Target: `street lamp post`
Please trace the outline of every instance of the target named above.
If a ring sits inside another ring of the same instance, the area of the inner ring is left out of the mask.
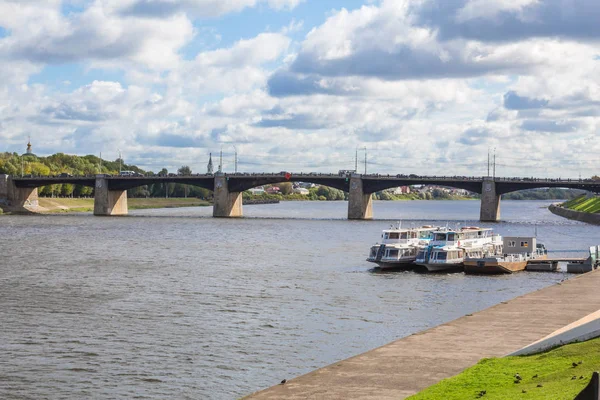
[[[237,157],[237,149],[235,145],[232,145],[232,146],[234,149],[234,172],[237,173],[238,160]]]

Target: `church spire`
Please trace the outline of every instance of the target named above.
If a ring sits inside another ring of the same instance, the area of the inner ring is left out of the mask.
[[[32,154],[32,147],[31,143],[30,136],[28,138],[28,142],[27,147],[26,154]]]
[[[212,153],[209,153],[209,161],[207,167],[207,174],[213,174],[213,166],[212,157]]]

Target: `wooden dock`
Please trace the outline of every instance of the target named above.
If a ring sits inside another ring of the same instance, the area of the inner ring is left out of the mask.
[[[573,263],[584,262],[588,259],[584,257],[580,257],[572,258],[564,257],[560,258],[561,257],[557,258],[535,259],[528,260],[528,264],[554,263],[562,262]]]
[[[323,400],[348,399],[380,400],[406,398],[445,378],[455,375],[486,357],[501,357],[516,351],[600,309],[600,298],[596,289],[600,286],[600,271],[593,271],[478,312],[412,335],[354,357],[338,362],[296,378],[290,379],[286,382],[248,396],[247,400],[287,399],[292,400],[306,399]]]

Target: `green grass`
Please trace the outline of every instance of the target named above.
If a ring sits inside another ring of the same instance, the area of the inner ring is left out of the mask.
[[[206,201],[195,198],[128,198],[128,209],[133,209],[165,208],[184,207],[207,206],[211,204]]]
[[[600,197],[587,197],[585,194],[574,199],[568,201],[562,204],[564,208],[572,209],[573,210],[591,213],[600,213]]]
[[[477,399],[503,399],[572,400],[587,384],[591,378],[592,372],[600,370],[600,338],[584,342],[567,345],[534,355],[484,359],[474,366],[465,370],[460,374],[442,381],[409,398],[411,400],[437,399],[452,400]],[[516,385],[514,376],[518,373],[523,379]],[[477,394],[484,390],[486,394],[481,397]],[[572,363],[583,362],[574,368]]]
[[[127,198],[129,210],[138,209],[167,208],[201,206],[209,206],[209,202],[195,198]],[[94,199],[90,198],[43,198],[39,197],[39,205],[47,209],[50,213],[73,212],[92,212],[94,208]]]

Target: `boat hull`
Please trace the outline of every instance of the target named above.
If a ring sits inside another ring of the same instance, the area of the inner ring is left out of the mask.
[[[368,259],[366,260],[377,264],[376,269],[385,270],[407,270],[414,269],[415,265],[414,260],[400,261],[391,262],[385,261],[379,261]]]
[[[508,274],[520,271],[525,270],[527,264],[527,260],[519,261],[486,260],[475,260],[471,261],[467,260],[464,261],[464,271],[468,274]]]
[[[429,272],[455,271],[459,271],[463,269],[463,263],[418,263],[417,265],[424,268]]]

